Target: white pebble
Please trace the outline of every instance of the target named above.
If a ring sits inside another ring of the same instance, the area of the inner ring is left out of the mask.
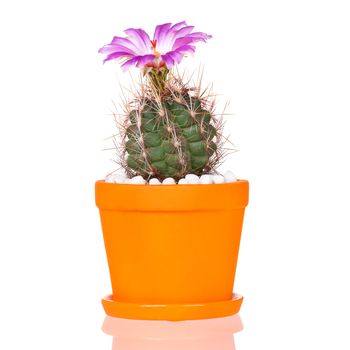
[[[160,179],[155,178],[151,178],[148,183],[151,185],[157,185],[162,183],[158,180]]]
[[[174,179],[170,177],[166,178],[165,178],[162,183],[163,184],[169,185],[170,184],[174,184],[176,183]]]
[[[226,182],[236,182],[237,180],[236,176],[235,175],[232,171],[226,171],[224,175],[225,181]]]
[[[183,178],[179,180],[178,183],[178,184],[182,185],[183,184],[188,184],[187,180],[184,178]]]
[[[127,178],[128,177],[123,176],[116,174],[118,175],[115,175],[114,179],[114,183],[121,183],[119,184],[125,183],[125,182]]]
[[[213,182],[216,184],[220,184],[225,182],[225,180],[224,176],[220,175],[213,175]]]
[[[111,175],[107,175],[105,178],[105,182],[110,183],[114,183],[114,178],[113,174],[109,174]]]
[[[145,184],[146,182],[145,178],[144,180],[142,176],[136,176],[132,178],[130,182],[132,184]]]
[[[114,183],[124,183],[127,178],[127,176],[124,171],[120,170],[119,171],[113,172],[113,173],[106,176],[105,181],[105,182]]]
[[[105,182],[112,183],[122,183],[126,180],[125,179],[124,177],[121,177],[115,174],[111,174],[106,177]]]
[[[125,171],[126,170],[118,170],[113,173],[113,174],[117,175],[121,177],[127,178],[128,177]]]
[[[193,174],[187,174],[185,177],[186,180],[188,184],[198,184],[200,181],[199,177],[197,175]]]
[[[206,174],[202,175],[201,174],[200,180],[200,184],[212,184],[213,182],[213,180],[212,175]]]

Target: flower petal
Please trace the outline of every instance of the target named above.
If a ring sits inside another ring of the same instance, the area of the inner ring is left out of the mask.
[[[166,54],[169,55],[176,63],[180,63],[184,55],[179,52],[173,51],[171,51]]]
[[[124,31],[128,36],[128,39],[135,45],[137,49],[137,53],[140,55],[144,54],[151,53],[151,50],[150,39],[148,35],[145,31],[141,29],[136,29],[130,28]]]
[[[139,61],[138,59],[137,67],[141,68],[145,66],[148,62],[149,63],[153,62],[156,56],[153,54],[148,54],[150,55],[139,56]]]
[[[191,38],[186,37],[183,37],[176,39],[172,47],[173,50],[176,50],[177,48],[194,42],[195,41]]]
[[[176,31],[183,26],[187,26],[186,21],[181,21],[183,22],[179,22],[173,25],[170,29],[172,31]]]
[[[194,26],[187,26],[185,27],[184,27],[180,29],[175,33],[174,37],[175,39],[186,36],[187,35],[191,33],[194,28]]]
[[[103,63],[105,63],[107,61],[114,59],[116,59],[124,57],[131,58],[130,54],[126,52],[115,52],[110,54],[104,59]]]
[[[194,54],[195,52],[196,47],[191,45],[184,45],[180,47],[173,51],[181,53],[182,54],[190,53]]]
[[[121,68],[124,72],[132,66],[138,63],[139,57],[140,56],[137,56],[133,58],[128,60],[124,63],[121,66]]]
[[[153,39],[158,40],[156,41],[160,42],[168,32],[169,28],[171,27],[171,23],[167,23],[160,25],[156,26]]]
[[[193,32],[195,33],[190,33],[190,34],[186,36],[189,37],[196,39],[203,40],[207,40],[212,38],[212,35],[209,35],[205,33],[201,32]]]
[[[137,46],[135,46],[135,43],[134,43],[127,38],[124,38],[115,36],[112,41],[110,45],[120,45],[125,47],[129,49],[134,51],[135,53],[137,50]]]
[[[166,55],[161,55],[162,60],[164,61],[168,69],[172,67],[174,64],[174,60],[171,56],[170,54],[164,54]]]
[[[167,33],[167,41],[170,41],[170,45],[171,47],[175,39],[175,35],[179,29],[184,26],[187,26],[186,22],[184,21],[177,23],[172,26],[169,29]]]
[[[175,50],[176,49],[181,46],[197,42],[201,41],[205,42],[208,39],[212,38],[212,36],[204,33],[198,32],[194,33],[192,33],[180,38],[176,39],[172,48]]]
[[[154,61],[155,57],[156,56],[152,54],[150,55],[136,56],[128,60],[124,63],[123,63],[121,67],[123,71],[125,71],[130,68],[130,67],[135,65],[139,68],[140,68],[144,67],[147,63],[151,63]]]
[[[116,45],[108,44],[99,49],[99,53],[109,54],[115,52],[126,52],[130,54],[131,55],[135,55],[135,52],[132,50],[125,47],[121,45]]]
[[[185,21],[177,23],[171,27],[171,23],[167,23],[157,26],[153,38],[157,40],[157,50],[163,54],[171,50],[175,41],[179,36],[183,36],[189,33],[193,30],[194,26],[187,26]]]

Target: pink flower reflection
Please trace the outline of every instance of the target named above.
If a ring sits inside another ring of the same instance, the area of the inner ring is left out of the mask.
[[[175,322],[167,321],[150,321],[134,320],[115,318],[106,316],[102,329],[105,333],[113,336],[113,341],[112,350],[235,350],[233,334],[242,330],[243,326],[239,314],[228,317],[212,319],[189,321],[179,321]]]

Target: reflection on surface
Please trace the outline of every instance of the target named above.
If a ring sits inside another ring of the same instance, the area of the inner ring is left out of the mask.
[[[214,350],[235,350],[235,347],[233,334],[243,329],[243,326],[239,315],[235,315],[228,317],[204,320],[171,322],[169,321],[150,321],[134,320],[115,318],[107,316],[103,324],[102,330],[106,333],[113,336],[113,341],[112,350]]]

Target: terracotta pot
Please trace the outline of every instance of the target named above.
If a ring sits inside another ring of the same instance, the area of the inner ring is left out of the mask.
[[[114,184],[96,181],[96,203],[99,209],[111,280],[113,294],[103,299],[103,305],[107,314],[116,317],[138,319],[177,320],[196,319],[227,316],[239,312],[243,297],[232,294],[245,207],[248,202],[248,181],[242,180],[232,183],[205,185],[146,185]]]

